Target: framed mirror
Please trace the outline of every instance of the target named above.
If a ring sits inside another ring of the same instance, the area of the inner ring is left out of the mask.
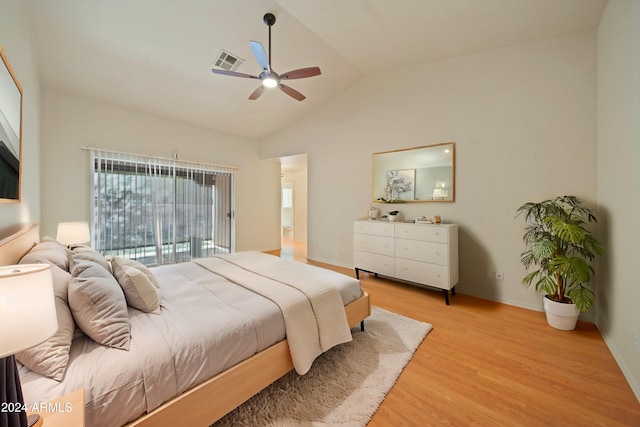
[[[0,202],[19,202],[21,185],[21,136],[22,88],[13,71],[3,50],[0,45],[0,56],[2,60],[0,66]]]
[[[403,202],[455,202],[455,142],[437,144],[384,152],[373,153],[372,197],[374,202],[394,203]]]

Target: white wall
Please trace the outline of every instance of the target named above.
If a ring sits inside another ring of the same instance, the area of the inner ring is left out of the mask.
[[[16,224],[38,222],[40,215],[40,191],[39,184],[40,176],[39,165],[40,161],[39,148],[40,131],[39,126],[39,99],[40,95],[39,87],[28,27],[28,21],[24,3],[18,0],[3,0],[0,4],[0,43],[23,90],[22,133],[22,168],[21,203],[0,203],[0,230]]]
[[[600,268],[603,276],[597,297],[598,313],[597,323],[600,331],[626,376],[636,395],[640,400],[640,311],[638,307],[640,300],[640,269],[638,243],[640,232],[638,217],[640,210],[640,97],[640,3],[636,0],[609,0],[598,30],[598,197],[601,219],[600,226],[607,251]],[[634,349],[634,331],[636,335],[636,345]]]
[[[349,90],[304,121],[281,131],[262,141],[262,156],[268,158],[308,152],[309,219],[308,234],[308,258],[352,268],[352,220],[365,217],[371,205],[371,154],[375,152],[450,141],[456,142],[456,203],[428,203],[392,205],[408,217],[441,215],[444,221],[460,223],[460,292],[541,310],[541,297],[533,289],[525,290],[520,284],[524,271],[519,262],[522,249],[523,219],[514,219],[515,210],[523,203],[566,194],[577,195],[593,206],[596,200],[596,32],[591,31],[434,62],[367,79]],[[503,271],[504,281],[488,278],[487,271]],[[393,206],[379,205],[386,212]]]
[[[89,190],[89,153],[81,148],[87,146],[162,157],[172,157],[173,152],[178,152],[181,159],[234,166],[241,168],[236,173],[236,250],[272,250],[280,247],[279,218],[280,166],[278,161],[260,160],[257,141],[229,135],[150,114],[130,110],[98,101],[50,89],[42,89],[42,157],[47,160],[42,162],[42,234],[55,236],[57,223],[62,221],[89,220],[90,211]]]
[[[308,243],[308,235],[307,231],[308,227],[308,213],[307,209],[308,203],[308,187],[307,170],[306,169],[295,172],[294,176],[295,182],[294,195],[295,199],[294,214],[295,225],[294,236],[295,242]]]

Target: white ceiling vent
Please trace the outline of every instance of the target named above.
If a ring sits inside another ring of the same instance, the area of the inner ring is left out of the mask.
[[[213,64],[216,67],[229,71],[236,71],[239,66],[245,61],[239,57],[224,50],[223,49],[215,60]]]

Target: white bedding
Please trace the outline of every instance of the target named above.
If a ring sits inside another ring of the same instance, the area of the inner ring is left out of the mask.
[[[244,252],[195,260],[195,262],[220,275],[275,302],[283,313],[288,341],[294,367],[300,375],[307,373],[316,357],[333,346],[352,340],[339,285],[354,279],[328,270],[320,270],[311,266],[292,261],[283,260],[273,256],[258,252]]]
[[[159,282],[163,297],[160,314],[145,313],[129,307],[131,326],[131,345],[128,351],[101,346],[85,336],[75,339],[71,348],[70,359],[63,381],[58,382],[21,367],[20,372],[26,405],[53,399],[81,387],[85,388],[86,410],[86,425],[94,427],[121,426],[207,379],[285,338],[285,324],[282,313],[277,304],[194,263],[182,263],[153,268],[153,272]],[[343,306],[362,296],[362,291],[356,279],[348,278],[344,283],[337,283]],[[324,269],[315,269],[315,273],[324,275]],[[292,269],[289,274],[300,275]]]

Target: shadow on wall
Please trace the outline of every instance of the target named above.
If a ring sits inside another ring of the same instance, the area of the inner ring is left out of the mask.
[[[615,291],[614,281],[610,267],[610,260],[613,256],[610,236],[611,234],[610,218],[609,211],[603,207],[599,207],[597,215],[598,219],[597,228],[597,236],[605,250],[604,255],[596,258],[594,279],[596,283],[594,287],[596,294],[595,304],[596,318],[596,323],[602,335],[607,336],[611,320],[610,305],[610,301],[613,300],[612,295]]]

